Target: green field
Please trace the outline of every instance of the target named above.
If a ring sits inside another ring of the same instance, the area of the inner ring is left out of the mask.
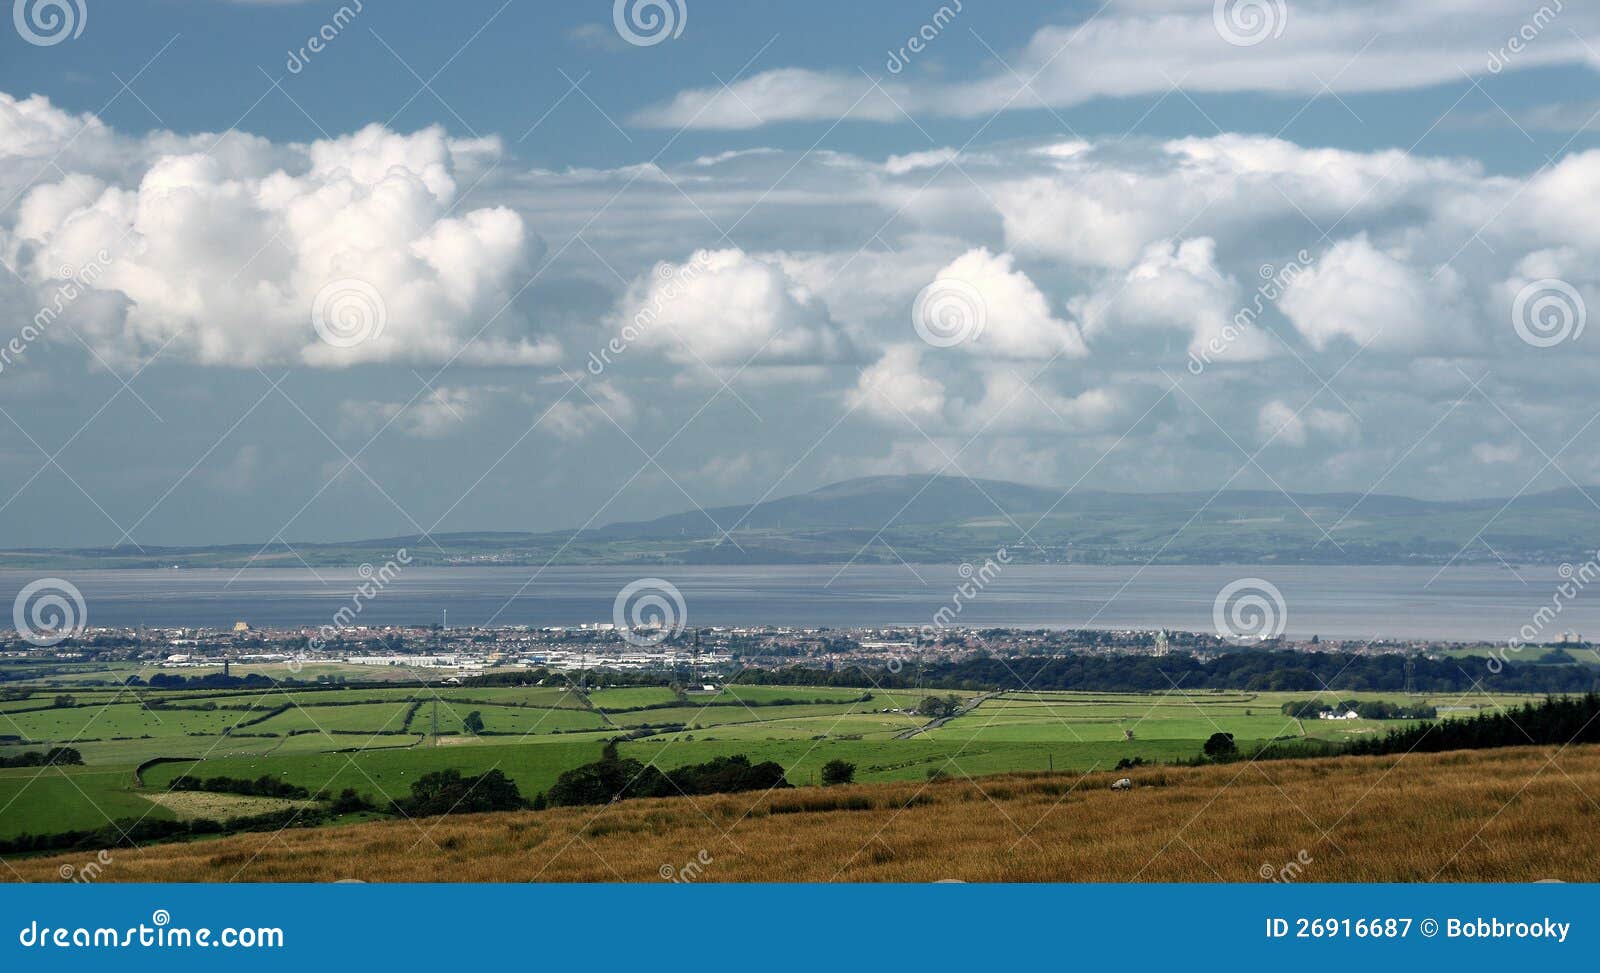
[[[1309,738],[1337,741],[1383,732],[1399,721],[1293,720],[1280,712],[1285,701],[1307,699],[1308,693],[1203,692],[1148,694],[1037,692],[995,694],[937,728],[913,712],[922,694],[829,687],[733,686],[714,693],[679,695],[664,687],[601,687],[587,692],[557,687],[388,687],[271,690],[101,690],[69,680],[0,705],[0,757],[62,744],[78,748],[86,762],[82,767],[0,769],[0,837],[104,826],[110,819],[172,816],[143,795],[158,794],[178,775],[276,778],[318,792],[350,788],[381,802],[404,797],[420,774],[451,767],[468,775],[502,769],[528,797],[548,788],[563,771],[597,759],[606,741],[628,733],[645,736],[620,744],[623,755],[668,768],[737,753],[782,764],[791,783],[809,785],[829,759],[850,761],[863,781],[920,780],[934,773],[973,776],[1019,770],[1084,771],[1114,767],[1119,760],[1169,761],[1193,758],[1212,732],[1230,732],[1246,752],[1267,741]],[[1525,702],[1521,697],[1403,697],[1398,694],[1338,693],[1331,697],[1432,703],[1446,719]],[[136,784],[135,767],[157,757],[186,760],[153,766]],[[475,711],[484,723],[481,736],[467,733],[464,720]],[[971,704],[977,693],[937,691]],[[71,694],[71,705],[54,705],[62,694]]]

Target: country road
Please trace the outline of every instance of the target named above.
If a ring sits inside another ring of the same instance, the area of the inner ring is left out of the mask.
[[[989,692],[975,697],[954,713],[948,716],[937,718],[924,725],[897,734],[894,739],[910,739],[926,731],[940,727],[957,717],[965,715],[975,709],[983,703],[1000,695],[1000,692]]]

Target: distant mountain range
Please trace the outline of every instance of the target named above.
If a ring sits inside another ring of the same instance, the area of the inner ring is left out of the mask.
[[[1260,562],[1376,564],[1515,561],[1547,563],[1589,559],[1600,542],[1600,490],[1571,488],[1507,499],[1440,501],[1347,493],[1303,494],[1240,490],[1152,494],[1057,490],[1006,482],[943,476],[881,476],[841,482],[806,493],[749,504],[683,512],[647,521],[617,523],[584,531],[451,533],[345,542],[223,546],[0,550],[0,567],[195,567],[282,566],[380,563],[404,547],[419,564],[675,564],[940,563],[988,557],[1003,545],[1019,563],[1236,563]]]

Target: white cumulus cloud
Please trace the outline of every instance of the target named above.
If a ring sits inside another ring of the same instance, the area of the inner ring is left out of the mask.
[[[696,251],[685,263],[659,263],[652,274],[635,281],[620,303],[612,323],[617,332],[647,348],[656,349],[678,364],[738,367],[752,361],[757,364],[808,364],[839,360],[849,352],[849,342],[831,316],[825,303],[808,288],[791,277],[779,262],[734,249]]]
[[[104,264],[93,285],[111,298],[78,307],[71,323],[95,352],[107,361],[138,362],[159,349],[166,359],[239,367],[292,363],[329,367],[375,362],[531,365],[553,362],[558,349],[552,340],[528,337],[511,300],[526,273],[536,243],[519,214],[505,207],[461,208],[458,180],[499,150],[493,141],[451,139],[438,127],[403,135],[374,124],[350,135],[282,148],[251,137],[210,143],[226,151],[208,151],[199,140],[165,134],[146,137],[136,148],[143,156],[130,173],[72,171],[27,190],[12,228],[0,230],[0,252],[42,287],[57,279],[61,269]],[[23,124],[0,134],[0,144],[17,143],[37,154],[40,140],[61,138],[74,121],[32,99]],[[364,340],[328,342],[313,310],[326,307],[330,294],[359,292],[359,302],[333,304],[351,318],[331,323]]]

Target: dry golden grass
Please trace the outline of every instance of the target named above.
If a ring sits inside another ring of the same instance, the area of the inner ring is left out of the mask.
[[[172,791],[156,793],[140,793],[145,799],[172,810],[179,820],[207,818],[216,820],[269,813],[315,805],[314,801],[270,797],[237,795],[199,791]]]
[[[1306,853],[1298,878],[1307,881],[1508,881],[1600,879],[1600,793],[1600,747],[1526,748],[1461,753],[1136,770],[1133,792],[1111,792],[1108,783],[1123,774],[1020,774],[981,778],[619,803],[612,806],[367,824],[116,851],[102,881],[657,881],[693,862],[700,881],[1260,881],[1264,866],[1280,867]],[[80,853],[12,861],[12,877],[50,881]]]

